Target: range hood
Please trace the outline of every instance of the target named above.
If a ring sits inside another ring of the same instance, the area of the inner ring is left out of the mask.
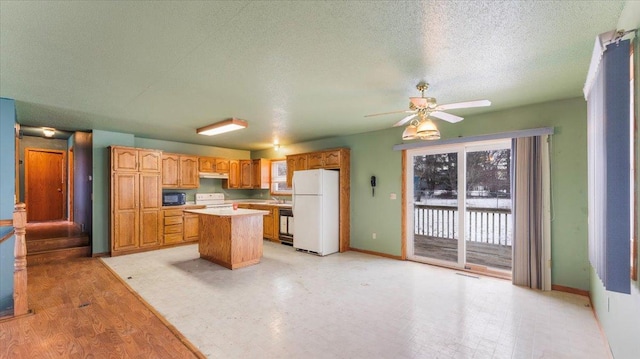
[[[228,179],[229,178],[228,173],[221,173],[203,172],[199,172],[199,177],[202,178],[224,179]]]

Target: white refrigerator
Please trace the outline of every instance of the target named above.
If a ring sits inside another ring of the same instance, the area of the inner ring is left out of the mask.
[[[313,170],[295,171],[293,175],[293,200],[292,205],[294,221],[293,242],[294,248],[311,252],[322,256],[338,252],[339,248],[339,172],[330,170],[319,169]]]

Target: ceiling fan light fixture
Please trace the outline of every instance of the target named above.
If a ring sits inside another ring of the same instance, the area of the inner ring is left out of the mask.
[[[414,105],[417,108],[426,108],[428,104],[428,98],[422,97],[410,97],[410,103]]]
[[[249,127],[246,121],[234,118],[232,118],[222,121],[203,127],[196,129],[197,134],[211,136],[220,134],[236,130],[243,129]]]
[[[440,139],[440,132],[432,121],[428,118],[427,118],[419,124],[417,128],[416,133],[417,137],[424,140],[435,140]]]
[[[418,138],[417,135],[417,128],[415,125],[411,124],[406,127],[402,134],[402,139],[405,140],[413,140]]]

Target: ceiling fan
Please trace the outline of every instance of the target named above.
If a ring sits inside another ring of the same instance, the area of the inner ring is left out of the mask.
[[[440,133],[429,117],[437,118],[451,123],[455,123],[463,120],[462,117],[450,114],[442,111],[457,109],[478,107],[491,106],[490,100],[478,100],[438,105],[436,99],[432,97],[425,97],[424,92],[429,88],[429,84],[425,82],[420,82],[416,87],[421,93],[421,97],[410,97],[409,110],[404,110],[366,115],[365,117],[394,114],[399,113],[408,113],[410,114],[394,124],[394,127],[401,126],[409,122],[409,124],[403,133],[403,140],[421,139],[432,140],[440,138]]]

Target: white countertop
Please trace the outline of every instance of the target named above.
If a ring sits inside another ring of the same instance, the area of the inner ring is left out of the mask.
[[[235,210],[231,209],[219,209],[211,208],[209,209],[193,209],[183,210],[186,212],[197,214],[217,216],[228,217],[238,216],[257,215],[266,215],[271,213],[269,211],[257,210],[239,208]]]

